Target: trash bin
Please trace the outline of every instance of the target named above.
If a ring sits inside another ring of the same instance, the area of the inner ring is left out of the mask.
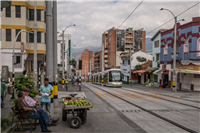
[[[13,88],[9,86],[8,89],[8,94],[10,94],[10,96],[13,92]]]

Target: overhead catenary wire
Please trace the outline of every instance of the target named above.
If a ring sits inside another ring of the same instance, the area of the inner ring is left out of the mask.
[[[167,21],[161,25],[147,33],[146,35],[147,35],[153,32],[164,25],[173,20],[175,18],[171,18],[171,19]],[[181,15],[194,7],[200,3],[199,1],[198,3],[197,3],[190,7],[185,10],[177,15],[176,17],[180,16]]]

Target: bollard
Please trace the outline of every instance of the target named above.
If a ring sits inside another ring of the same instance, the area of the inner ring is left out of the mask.
[[[81,91],[81,85],[79,85],[79,91]]]
[[[54,89],[53,94],[53,98],[54,104],[54,108],[57,108],[58,106],[58,85],[55,83],[53,87],[53,91]]]

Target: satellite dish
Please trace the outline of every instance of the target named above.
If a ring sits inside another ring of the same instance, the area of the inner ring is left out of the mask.
[[[1,9],[2,11],[4,7],[5,8],[11,6],[11,3],[13,2],[9,1],[1,1]]]

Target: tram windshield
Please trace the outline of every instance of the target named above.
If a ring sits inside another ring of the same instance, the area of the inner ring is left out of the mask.
[[[112,72],[112,81],[121,81],[121,73],[119,72]]]

